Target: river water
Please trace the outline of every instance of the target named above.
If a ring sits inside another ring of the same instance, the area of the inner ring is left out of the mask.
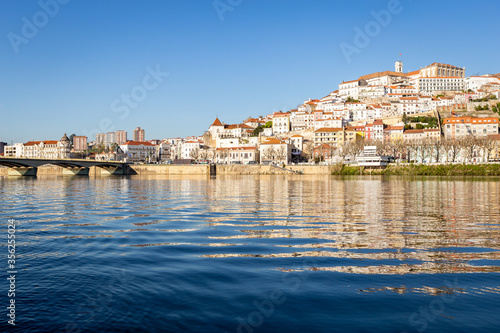
[[[1,245],[0,300],[1,316],[0,331],[13,332],[377,332],[447,332],[496,331],[500,325],[500,188],[498,178],[447,178],[298,176],[202,176],[178,177],[174,176],[72,177],[0,178]],[[16,257],[15,327],[7,322],[6,308],[9,304],[7,273],[7,225],[9,219],[16,219]]]

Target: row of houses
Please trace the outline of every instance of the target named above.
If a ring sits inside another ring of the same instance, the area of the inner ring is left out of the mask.
[[[129,162],[164,163],[177,159],[185,159],[217,163],[239,163],[243,164],[260,163],[270,163],[279,164],[306,161],[318,154],[323,154],[325,150],[342,150],[350,143],[365,142],[399,142],[408,143],[448,139],[456,140],[466,136],[481,137],[498,137],[499,129],[499,119],[492,117],[479,118],[467,117],[452,117],[443,119],[443,136],[439,128],[406,129],[403,123],[389,125],[378,119],[363,126],[344,126],[338,121],[335,127],[322,127],[313,131],[312,139],[296,134],[291,135],[271,136],[250,134],[252,126],[243,124],[237,125],[225,125],[217,118],[204,136],[144,141],[128,141],[118,146],[115,150],[92,155],[88,157],[98,160],[117,160]],[[69,140],[65,134],[60,140],[32,141],[5,147],[5,155],[17,157],[58,159],[71,157]]]

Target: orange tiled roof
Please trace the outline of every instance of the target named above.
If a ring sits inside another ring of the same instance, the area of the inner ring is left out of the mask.
[[[353,80],[349,81],[346,81],[341,83],[341,85],[344,84],[351,83],[359,81],[360,80]]]
[[[338,132],[343,130],[343,128],[334,128],[328,127],[324,127],[314,131],[315,132]]]
[[[56,144],[60,141],[54,140],[43,140],[45,141],[31,141],[24,144],[24,146],[33,146],[41,144],[43,142],[45,146],[46,145],[51,144]]]
[[[425,67],[423,68],[426,68],[431,67],[435,65],[447,67],[454,68],[462,69],[462,68],[454,66],[449,64],[446,64],[436,62],[432,63],[432,64]]]
[[[219,117],[217,117],[214,122],[213,122],[211,126],[223,126],[219,119],[217,118]]]
[[[414,129],[410,130],[406,130],[404,133],[405,134],[415,134],[422,133],[420,134],[424,133],[424,130],[423,129]]]
[[[286,144],[285,142],[275,138],[270,138],[268,139],[260,145],[269,145],[282,144]]]
[[[136,146],[140,145],[147,146],[156,146],[151,143],[146,141],[143,142],[139,141],[128,141],[123,144],[123,145],[127,145]]]
[[[232,124],[230,125],[225,125],[224,128],[227,129],[243,128],[244,129],[252,129],[252,127],[245,124]]]
[[[231,147],[223,148],[219,148],[215,149],[218,151],[227,150],[254,150],[258,148],[255,146],[250,146],[248,147]]]
[[[500,119],[493,117],[486,117],[482,118],[466,116],[462,117],[445,118],[442,123],[447,123],[451,124],[456,123],[498,123]]]
[[[362,76],[357,80],[366,80],[378,77],[387,76],[396,76],[405,77],[408,75],[406,74],[393,71],[381,71],[383,72],[378,72]]]

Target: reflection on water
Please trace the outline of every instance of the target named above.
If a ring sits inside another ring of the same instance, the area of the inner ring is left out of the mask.
[[[20,269],[25,275],[24,296],[27,303],[45,299],[55,280],[62,291],[52,302],[59,310],[60,325],[74,324],[84,331],[98,327],[105,331],[122,331],[134,326],[139,317],[129,318],[129,310],[141,312],[141,321],[155,315],[161,324],[150,326],[147,331],[161,331],[168,322],[172,331],[180,330],[193,331],[217,321],[218,329],[234,331],[238,324],[234,318],[252,311],[252,301],[283,285],[287,275],[301,276],[307,289],[287,297],[302,297],[304,303],[343,297],[351,292],[352,299],[376,297],[382,304],[389,295],[414,295],[410,303],[418,302],[418,295],[435,296],[452,293],[458,297],[480,297],[499,294],[498,277],[500,270],[500,187],[497,179],[379,177],[285,176],[219,176],[215,178],[200,176],[132,176],[95,178],[75,177],[0,178],[1,210],[5,225],[9,217],[20,221],[18,246]],[[92,326],[103,321],[84,317],[94,310],[79,311],[66,305],[69,300],[92,299],[93,279],[108,281],[117,274],[125,272],[130,280],[105,284],[109,290],[108,303],[100,310],[108,320],[107,326]],[[269,329],[293,320],[296,313],[291,303],[286,303],[283,312],[253,328]],[[42,314],[33,313],[33,304],[23,312],[35,329],[43,318]],[[409,306],[396,321],[398,329],[408,326],[408,316],[419,307]],[[317,315],[316,329],[329,327],[332,315]],[[147,302],[139,310],[123,305],[139,296]],[[445,285],[444,278],[432,279],[439,275],[461,277],[459,285]],[[339,314],[336,321],[354,325]],[[463,272],[475,277],[475,281],[464,280]],[[166,304],[170,305],[167,312],[157,312]],[[222,295],[221,290],[231,290],[230,294]],[[338,280],[338,286],[325,287]],[[368,317],[369,311],[358,308]],[[229,302],[230,309],[221,307]]]

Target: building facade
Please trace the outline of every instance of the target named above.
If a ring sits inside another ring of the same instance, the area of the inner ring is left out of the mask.
[[[260,162],[265,163],[285,164],[289,162],[291,158],[291,145],[284,141],[280,140],[276,138],[269,138],[261,143],[259,148]]]
[[[119,145],[123,144],[123,143],[127,142],[127,132],[124,130],[118,130],[116,131],[115,132],[115,143]]]
[[[74,136],[73,139],[73,150],[76,151],[83,151],[87,150],[87,137],[85,136]]]
[[[151,162],[157,160],[156,150],[156,146],[148,142],[131,141],[127,141],[127,142],[119,146],[123,152],[125,156],[125,161],[134,163],[135,162]]]
[[[141,127],[137,127],[133,132],[133,141],[142,142],[146,141],[145,140],[145,130],[140,128]]]
[[[443,121],[443,128],[445,139],[456,139],[471,135],[477,137],[486,137],[489,135],[495,135],[499,133],[499,119],[494,117],[475,118],[466,116],[468,117],[459,117],[445,118]]]
[[[66,134],[59,141],[55,140],[35,141],[31,141],[24,144],[23,157],[30,158],[57,159],[63,159],[70,158],[70,141]]]

